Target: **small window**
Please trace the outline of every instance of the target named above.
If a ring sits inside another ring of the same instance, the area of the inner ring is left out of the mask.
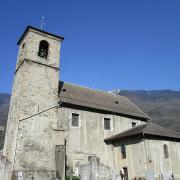
[[[25,43],[23,43],[22,48],[23,50],[25,47]]]
[[[39,56],[43,58],[47,58],[48,54],[49,43],[47,41],[41,40],[43,41],[40,41],[38,55]]]
[[[72,113],[72,117],[71,126],[75,127],[79,127],[79,114]]]
[[[111,130],[111,127],[110,120],[111,122],[110,118],[104,118],[104,129],[107,130]]]
[[[168,159],[169,157],[168,147],[165,143],[164,146],[163,145],[165,159]]]
[[[136,123],[134,122],[132,122],[132,127],[136,126]]]
[[[126,150],[125,145],[122,145],[120,146],[122,159],[125,159],[126,157]]]

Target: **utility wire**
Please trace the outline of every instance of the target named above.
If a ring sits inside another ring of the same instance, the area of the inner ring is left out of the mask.
[[[19,121],[23,121],[27,119],[31,118],[38,115],[50,110],[54,108],[56,108],[60,107],[60,106],[62,102],[59,102],[59,104],[55,106],[49,108],[37,113],[25,118],[19,120]]]
[[[62,102],[60,102],[62,101],[58,102],[58,105],[51,107],[42,111],[28,117],[22,119],[18,121],[18,128],[16,138],[16,143],[14,153],[15,153],[13,161],[13,170],[14,172],[15,160],[16,155],[17,143],[18,139],[19,129],[20,122],[30,118],[38,115],[54,108],[62,107],[61,106]]]

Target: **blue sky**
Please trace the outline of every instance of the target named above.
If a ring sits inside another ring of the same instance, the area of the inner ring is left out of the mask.
[[[60,79],[69,82],[102,90],[123,89],[169,89],[180,90],[180,1],[170,0],[55,0],[51,1],[35,0],[28,1],[20,0],[1,0],[0,5],[0,19],[1,23],[0,34],[0,50],[1,54],[0,65],[0,92],[11,92],[13,78],[18,48],[16,43],[27,25],[40,26],[39,22],[41,17],[45,15],[46,23],[45,30],[65,37],[61,51],[61,66]]]

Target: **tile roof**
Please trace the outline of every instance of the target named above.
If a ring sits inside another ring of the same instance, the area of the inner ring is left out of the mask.
[[[68,83],[60,81],[59,84],[59,90],[60,88],[59,96],[59,100],[63,103],[65,103],[79,106],[91,108],[99,110],[107,111],[109,112],[122,114],[139,118],[143,118],[145,121],[149,119],[150,119],[150,117],[146,115],[143,111],[134,104],[127,98],[123,96],[117,95],[103,91],[96,90]]]
[[[180,139],[180,133],[173,130],[162,127],[152,123],[144,123],[146,124],[139,125],[122,132],[115,135],[113,135],[105,139],[105,141],[113,141],[117,140],[134,136],[142,134],[147,135],[155,136],[163,138]]]

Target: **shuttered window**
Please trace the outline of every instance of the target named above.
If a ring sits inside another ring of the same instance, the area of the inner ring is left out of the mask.
[[[169,157],[168,147],[167,144],[164,144],[163,149],[164,147],[164,153],[165,159],[168,159]]]
[[[71,126],[78,127],[79,127],[79,114],[72,113],[72,117]]]
[[[126,150],[125,145],[122,145],[120,146],[122,159],[125,159],[126,157]]]
[[[104,118],[104,129],[107,130],[111,130],[111,127],[110,118]]]

